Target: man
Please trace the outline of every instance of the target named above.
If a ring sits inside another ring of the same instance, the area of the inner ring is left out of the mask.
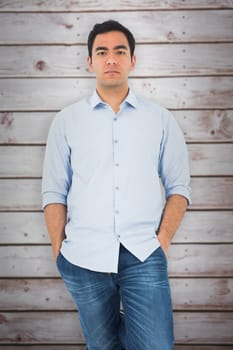
[[[96,90],[94,94],[62,110],[55,118],[50,129],[45,158],[43,177],[43,203],[48,231],[59,271],[78,308],[80,321],[86,341],[88,350],[116,350],[124,348],[128,350],[173,350],[173,333],[172,309],[167,270],[167,262],[166,255],[172,239],[183,217],[190,199],[188,161],[187,152],[183,136],[174,119],[168,111],[154,103],[134,95],[128,84],[128,75],[134,69],[136,61],[134,53],[135,41],[131,32],[119,23],[114,21],[109,21],[95,25],[88,38],[88,68],[96,77]],[[163,185],[166,199],[165,204],[161,190],[161,181]],[[123,306],[124,318],[120,313],[120,302]]]

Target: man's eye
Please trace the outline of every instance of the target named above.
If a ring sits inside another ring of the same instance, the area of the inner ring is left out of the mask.
[[[124,51],[118,51],[118,55],[125,55],[127,53]]]
[[[104,51],[100,51],[96,53],[98,54],[96,55],[102,56],[106,55],[106,52]]]

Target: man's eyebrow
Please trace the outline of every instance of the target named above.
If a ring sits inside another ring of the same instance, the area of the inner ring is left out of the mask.
[[[125,45],[118,45],[114,47],[114,50],[125,49],[123,50],[128,50],[128,47]]]
[[[100,50],[102,51],[103,50],[107,51],[109,49],[107,47],[103,46],[99,46],[95,48],[95,50],[96,52]]]
[[[120,44],[122,45],[118,45],[114,47],[114,50],[125,49],[123,50],[128,50],[128,47],[126,45]],[[102,50],[107,51],[108,49],[108,48],[104,46],[99,46],[95,48],[96,53],[98,51],[104,51]]]

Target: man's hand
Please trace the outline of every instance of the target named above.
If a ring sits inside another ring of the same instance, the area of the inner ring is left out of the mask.
[[[172,239],[182,220],[184,215],[187,208],[187,199],[180,195],[178,195],[174,194],[176,195],[171,195],[167,200],[164,210],[157,237],[166,255],[168,255],[168,249],[171,243]]]
[[[54,259],[56,260],[60,250],[63,239],[64,241],[65,235],[65,227],[66,223],[67,207],[62,204],[50,204],[46,206],[44,210],[46,223],[52,246]]]
[[[168,234],[166,233],[161,233],[161,230],[158,236],[158,239],[160,243],[160,245],[164,252],[167,257],[168,255],[168,251],[170,244],[171,243],[167,240],[166,240],[162,238],[168,236]]]

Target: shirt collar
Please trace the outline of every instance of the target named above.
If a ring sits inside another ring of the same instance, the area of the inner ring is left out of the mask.
[[[102,105],[102,106],[106,104],[106,103],[102,101],[102,100],[98,94],[96,90],[95,90],[93,94],[90,98],[90,105],[92,109],[96,108],[97,107]],[[129,88],[129,92],[127,96],[123,102],[122,104],[126,103],[130,105],[135,108],[137,108],[138,102],[138,100],[135,94]]]
[[[104,105],[105,104],[101,99],[96,90],[95,90],[93,94],[90,98],[90,105],[92,109],[93,109],[100,105]]]
[[[136,96],[130,88],[129,91],[129,92],[124,102],[127,103],[132,106],[132,107],[137,108],[138,104],[138,100]]]

